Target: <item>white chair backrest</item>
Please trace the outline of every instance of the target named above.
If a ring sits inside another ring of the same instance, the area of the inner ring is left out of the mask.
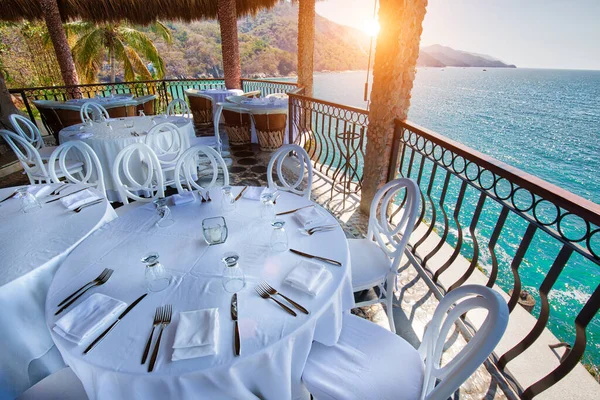
[[[441,300],[434,313],[433,317],[426,330],[421,344],[418,350],[425,363],[424,381],[420,398],[430,400],[447,400],[460,386],[481,365],[494,349],[505,332],[509,317],[509,311],[506,303],[499,294],[492,289],[481,285],[464,285],[446,294]],[[476,308],[487,309],[487,315],[482,325],[464,348],[442,367],[440,367],[442,354],[447,336],[457,320],[466,312]]]
[[[306,198],[310,199],[311,190],[312,186],[313,174],[312,166],[310,158],[305,150],[300,146],[293,144],[289,144],[283,146],[273,154],[269,162],[267,171],[268,187],[274,189],[288,191]],[[285,160],[292,152],[295,153],[294,158],[299,162],[291,168],[298,167],[298,177],[291,185],[286,179],[282,168]],[[273,169],[275,165],[278,179],[282,186],[279,186],[273,179]],[[303,191],[301,187],[304,176],[305,169],[307,173],[307,184]]]
[[[219,166],[223,172],[223,186],[229,186],[229,177],[227,167],[222,157],[217,151],[210,147],[202,145],[197,145],[186,150],[177,163],[175,171],[176,186],[179,194],[183,193],[186,189],[183,188],[182,181],[186,184],[188,190],[199,190],[215,186],[219,175]],[[206,171],[210,171],[208,175],[212,174],[212,179],[208,184],[200,185],[194,177],[195,175],[204,173]]]
[[[385,184],[382,188],[378,190],[373,199],[371,204],[367,238],[376,242],[379,246],[388,256],[394,260],[392,264],[392,271],[395,272],[398,266],[403,253],[414,227],[420,202],[419,187],[413,180],[406,178],[399,178]],[[405,188],[403,207],[394,219],[398,221],[397,223],[392,223],[388,214],[390,202],[393,203],[397,196]]]
[[[160,163],[156,155],[149,146],[143,143],[135,143],[128,146],[119,152],[113,163],[113,177],[114,183],[124,204],[128,204],[128,199],[132,199],[143,202],[149,202],[158,197],[164,197],[164,179]],[[151,194],[151,198],[139,196],[142,194],[146,195]]]
[[[100,121],[104,117],[105,119],[109,119],[109,115],[106,109],[101,105],[95,102],[90,101],[85,103],[81,107],[80,112],[80,116],[83,123],[90,121]]]
[[[13,127],[17,133],[27,140],[37,149],[43,148],[44,144],[41,133],[35,123],[29,119],[21,115],[17,114],[11,114],[9,119]]]
[[[186,147],[186,139],[182,130],[181,130],[174,124],[169,122],[165,122],[152,127],[148,132],[145,139],[145,144],[149,146],[155,153],[162,167],[173,167],[183,153]]]
[[[68,182],[87,184],[95,187],[105,195],[105,187],[103,170],[99,159],[93,149],[85,142],[76,140],[64,143],[55,150],[50,157],[48,163],[48,171],[50,176],[54,182],[58,183],[59,179],[56,172],[56,162],[58,159],[58,167]],[[83,161],[84,175],[82,179],[75,178],[67,169],[67,161]]]
[[[286,100],[290,97],[285,93],[273,93],[266,96],[264,97],[269,98],[284,99]]]
[[[174,99],[168,104],[166,112],[166,116],[175,116],[181,114],[183,117],[190,118],[191,114],[189,107],[186,101],[182,99]]]
[[[38,151],[29,141],[19,135],[7,130],[0,130],[0,135],[8,144],[15,153],[33,185],[34,179],[33,175],[35,175],[35,179],[41,179],[46,181],[50,181],[50,177]]]

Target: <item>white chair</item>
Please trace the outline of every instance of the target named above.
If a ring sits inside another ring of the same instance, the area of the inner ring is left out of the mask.
[[[53,181],[59,183],[59,178],[57,174],[57,170],[62,171],[66,180],[72,183],[88,184],[94,187],[106,196],[103,170],[100,162],[95,152],[89,145],[82,141],[69,141],[59,146],[52,154],[49,160],[48,169],[49,174]],[[83,160],[83,171],[85,175],[79,179],[70,174],[66,166],[69,161],[69,154],[72,161],[78,159]],[[74,149],[77,151],[70,151]]]
[[[220,154],[211,147],[199,145],[186,150],[178,161],[175,169],[176,185],[179,195],[186,191],[183,187],[182,180],[189,190],[201,190],[215,186],[219,175],[219,166],[223,172],[223,186],[229,186],[229,178],[227,166]],[[198,183],[198,176],[208,173],[213,175],[210,183],[202,186]]]
[[[81,107],[80,112],[81,122],[85,123],[89,121],[100,121],[104,118],[105,120],[110,118],[107,110],[101,105],[93,101],[89,101],[84,103]]]
[[[353,290],[356,292],[377,287],[380,291],[377,299],[356,303],[357,307],[364,306],[385,301],[387,314],[391,331],[395,333],[395,328],[392,308],[398,267],[407,243],[412,233],[417,216],[420,198],[418,185],[412,180],[407,178],[400,178],[389,182],[376,193],[371,204],[367,237],[363,239],[349,239],[348,243],[351,256]],[[402,190],[405,190],[404,206],[397,216],[398,223],[393,225],[388,214],[389,205]]]
[[[305,150],[300,146],[293,144],[289,144],[283,146],[273,154],[269,162],[267,170],[268,187],[277,190],[287,191],[309,199],[311,192],[313,176],[312,164],[310,158]],[[293,165],[287,165],[288,169],[297,169],[298,176],[294,183],[290,184],[286,179],[282,167],[287,157],[292,158],[292,152],[296,154],[293,157],[296,160]],[[273,168],[276,166],[277,177],[282,186],[280,186],[273,180]],[[300,189],[304,176],[305,169],[307,173],[307,182],[306,187],[302,190]]]
[[[45,144],[40,131],[34,122],[25,117],[18,114],[11,114],[9,119],[16,132],[31,143],[38,151],[42,160],[47,160],[56,148],[56,146],[45,146]]]
[[[186,148],[189,147],[186,136],[174,123],[165,122],[152,127],[148,132],[145,139],[145,144],[149,146],[155,153],[160,163],[163,173],[174,171],[177,163]],[[172,184],[176,181],[174,179],[164,183],[168,186]]]
[[[150,147],[143,143],[135,143],[128,146],[119,152],[113,163],[113,176],[114,184],[118,191],[122,203],[128,204],[130,199],[142,202],[149,202],[158,197],[164,197],[164,181],[163,174],[160,163],[156,155]],[[133,171],[131,167],[137,168]],[[147,197],[141,197],[142,194]]]
[[[81,382],[68,366],[55,373],[48,376],[30,388],[19,396],[16,400],[87,400],[88,398]]]
[[[51,183],[53,179],[49,176],[47,165],[43,162],[39,153],[35,147],[28,141],[22,137],[12,132],[5,130],[0,130],[0,135],[8,144],[15,153],[21,164],[24,170],[27,174],[31,184]],[[56,176],[60,178],[64,177],[66,170],[70,175],[78,173],[83,177],[82,172],[82,167],[83,163],[78,161],[67,161],[64,166],[64,169],[57,165],[55,166],[56,170]]]
[[[447,400],[460,386],[489,356],[505,332],[509,315],[508,308],[501,296],[492,289],[479,285],[466,285],[449,292],[440,302],[417,350],[399,336],[369,321],[350,314],[344,316],[340,338],[334,346],[327,346],[314,341],[304,369],[302,378],[308,390],[317,400],[344,399]],[[463,313],[476,308],[487,309],[487,315],[482,325],[465,347],[441,368],[441,358],[448,333]]]
[[[186,118],[190,118],[191,114],[189,107],[186,101],[182,99],[174,99],[168,104],[166,112],[166,116],[176,116],[180,115]]]

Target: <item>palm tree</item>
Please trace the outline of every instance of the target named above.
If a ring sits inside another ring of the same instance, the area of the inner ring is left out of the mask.
[[[238,35],[237,24],[236,0],[218,0],[218,19],[220,27],[221,37],[221,45],[225,83],[226,88],[231,89],[241,89],[241,70]]]
[[[315,26],[315,0],[299,0],[298,30],[298,85],[304,88],[304,94],[310,97],[313,93],[313,69]]]
[[[151,62],[158,78],[165,77],[165,65],[152,40],[147,34],[123,23],[109,23],[97,24],[89,22],[79,21],[64,25],[68,35],[75,34],[77,39],[72,49],[74,60],[78,70],[86,82],[94,82],[102,65],[107,58],[110,66],[110,81],[114,84],[116,73],[116,61],[123,62],[124,76],[126,81],[132,81],[138,75],[145,79],[153,79],[152,75],[142,58]],[[171,31],[162,23],[157,21],[150,26],[151,30],[157,34],[169,44],[172,40]]]

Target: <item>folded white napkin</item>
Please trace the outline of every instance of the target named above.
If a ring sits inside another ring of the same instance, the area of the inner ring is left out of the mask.
[[[219,314],[217,308],[208,309],[184,312],[180,312],[180,316],[173,347],[172,361],[214,355],[217,353],[219,330]]]
[[[37,198],[40,198],[48,194],[53,190],[51,185],[32,185],[27,188],[27,191],[33,195]]]
[[[89,336],[125,309],[126,303],[100,293],[94,293],[89,297],[58,320],[53,328],[55,332],[64,338],[77,344],[79,344]]]
[[[94,133],[90,132],[80,132],[82,133],[77,133],[73,135],[75,137],[79,139],[83,139],[88,138],[94,136]]]
[[[293,214],[296,221],[304,228],[308,228],[321,223],[325,221],[326,217],[314,207],[309,207],[297,211]]]
[[[262,194],[265,190],[267,188],[263,187],[248,187],[244,192],[242,196],[246,199],[253,200],[260,200],[260,198]]]
[[[332,274],[324,267],[311,261],[300,261],[287,276],[284,281],[290,285],[315,297],[329,282],[332,278]]]
[[[74,210],[74,209],[90,202],[102,198],[97,195],[86,189],[86,190],[70,195],[65,197],[60,200],[63,205],[70,210]]]
[[[187,191],[180,194],[171,195],[172,201],[175,206],[189,203],[194,201],[195,200],[195,196],[193,192]]]

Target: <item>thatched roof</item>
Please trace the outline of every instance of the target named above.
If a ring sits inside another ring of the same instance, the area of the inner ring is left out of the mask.
[[[57,0],[62,17],[66,21],[79,19],[96,22],[113,22],[125,20],[138,24],[147,24],[159,19],[165,21],[187,21],[216,18],[218,0]],[[0,0],[0,21],[39,20],[43,18],[39,0]],[[236,0],[238,17],[255,13],[261,9],[273,7],[280,0]]]

